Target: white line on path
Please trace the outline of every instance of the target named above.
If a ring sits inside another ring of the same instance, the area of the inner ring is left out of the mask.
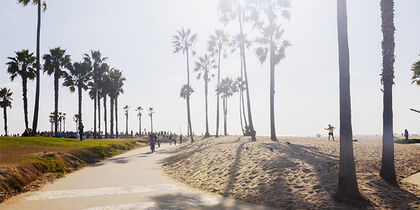
[[[105,195],[128,194],[138,193],[155,192],[164,191],[168,192],[171,191],[175,191],[178,187],[172,184],[162,184],[160,185],[133,186],[129,187],[106,187],[102,188],[82,189],[69,190],[53,191],[37,192],[36,194],[26,198],[26,200],[47,200],[54,199],[73,198],[77,197],[100,196]]]

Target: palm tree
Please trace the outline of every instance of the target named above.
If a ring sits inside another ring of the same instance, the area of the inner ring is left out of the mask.
[[[220,74],[221,66],[221,53],[224,48],[229,44],[229,36],[222,30],[216,30],[214,35],[210,35],[210,39],[208,42],[208,51],[212,53],[212,57],[213,56],[217,55],[218,59],[218,63],[217,66],[218,70],[217,79],[217,86],[221,85],[220,84],[221,72]],[[219,125],[219,106],[220,94],[217,93],[217,101],[216,122],[216,137],[218,137]]]
[[[55,127],[55,135],[57,135],[58,125],[58,110],[59,88],[59,80],[65,75],[65,71],[63,69],[64,67],[69,66],[69,65],[71,61],[70,56],[65,54],[66,50],[62,49],[59,46],[58,48],[50,49],[50,54],[46,54],[43,56],[44,62],[45,60],[44,67],[44,74],[46,71],[48,75],[54,75],[54,93],[55,91],[54,100],[54,104],[55,110],[54,108],[55,115],[54,119]]]
[[[37,24],[37,32],[36,53],[36,85],[35,102],[34,111],[32,131],[32,135],[36,135],[35,134],[37,130],[38,120],[39,107],[40,89],[40,67],[41,69],[40,60],[40,35],[41,29],[40,31],[41,23],[41,7],[43,7],[43,9],[44,13],[47,8],[46,2],[41,0],[18,0],[18,3],[27,6],[31,1],[33,5],[37,5],[37,11],[38,15]]]
[[[113,82],[113,93],[115,108],[115,123],[116,137],[117,139],[119,134],[118,127],[118,97],[119,95],[124,93],[124,91],[122,87],[124,86],[124,82],[126,79],[122,76],[122,72],[118,71],[113,74],[110,75],[112,76],[111,78]]]
[[[359,191],[356,176],[353,149],[353,143],[352,139],[353,137],[351,119],[351,108],[350,85],[349,55],[347,25],[347,11],[346,0],[337,0],[337,13],[338,35],[339,57],[339,81],[340,103],[340,156],[339,169],[338,188],[336,196],[352,200],[361,198],[361,195]]]
[[[255,3],[254,8],[256,12],[253,20],[256,27],[260,30],[261,34],[255,41],[258,45],[256,50],[256,54],[262,64],[266,61],[267,56],[269,56],[270,62],[270,114],[271,140],[277,141],[275,127],[274,97],[275,91],[275,66],[279,64],[281,59],[285,58],[285,49],[290,45],[288,41],[282,39],[284,31],[279,23],[279,17],[282,16],[288,18],[289,14],[287,9],[290,5],[289,1],[262,0]]]
[[[205,105],[206,125],[206,130],[205,137],[209,137],[210,136],[209,132],[208,119],[208,83],[214,75],[210,74],[210,70],[217,67],[214,60],[211,55],[207,54],[206,55],[199,57],[198,56],[198,61],[195,62],[195,67],[194,71],[199,72],[197,78],[198,80],[202,77],[204,81],[205,97]]]
[[[219,5],[219,12],[220,18],[222,22],[226,23],[237,20],[239,24],[240,33],[240,37],[245,37],[243,28],[244,22],[250,19],[249,17],[251,13],[249,11],[250,1],[231,0],[220,0]],[[240,51],[243,62],[244,79],[246,88],[246,92],[248,113],[249,131],[252,139],[252,141],[256,141],[256,132],[254,128],[251,111],[251,106],[248,80],[247,73],[246,56],[244,39],[241,39],[240,46]]]
[[[189,97],[194,91],[191,86],[190,86],[186,84],[181,88],[180,95],[180,97],[186,100],[188,99],[186,98],[190,98]],[[188,129],[187,128],[187,133],[190,134],[190,130]],[[193,140],[191,137],[191,142],[193,142]],[[189,119],[188,117],[187,115],[187,119]]]
[[[83,127],[84,129],[82,118],[82,90],[87,90],[88,88],[88,84],[91,79],[91,73],[92,69],[90,68],[90,64],[86,62],[75,62],[72,66],[71,64],[66,67],[70,70],[65,75],[65,80],[63,84],[64,86],[69,87],[71,92],[75,92],[77,88],[78,96],[78,119],[77,119],[79,124],[78,127],[79,129],[80,141],[83,141],[83,132],[84,134]]]
[[[139,134],[141,137],[142,132],[141,131],[141,121],[142,113],[140,112],[144,109],[140,106],[138,106],[135,110],[135,111],[139,111],[138,112],[137,116],[139,117]]]
[[[227,110],[228,98],[238,91],[238,89],[237,85],[233,80],[228,77],[224,79],[223,78],[220,84],[217,88],[216,90],[221,96],[223,105],[224,121],[224,135],[227,136]]]
[[[191,30],[182,28],[179,30],[177,30],[177,34],[173,36],[174,55],[176,53],[177,53],[181,52],[186,55],[187,61],[187,86],[190,87],[190,82],[189,61],[189,52],[191,49],[196,40],[197,34],[191,34]],[[192,131],[190,104],[190,94],[186,94],[187,110],[188,122],[189,132],[191,137],[191,141],[194,142]]]
[[[411,71],[413,71],[412,84],[415,83],[420,86],[420,58],[417,62],[412,65]]]
[[[119,93],[119,78],[121,78],[122,74],[122,72],[114,68],[110,70],[109,75],[109,82],[110,86],[108,94],[110,98],[110,131],[111,129],[110,133],[112,137],[114,135],[113,130],[114,132],[114,113],[115,107],[114,109],[115,104],[115,100],[117,96]]]
[[[246,85],[244,80],[243,71],[243,60],[241,52],[240,54],[239,52],[241,65],[240,78],[237,79],[238,88],[240,92],[240,118],[241,126],[244,135],[250,135],[249,128],[247,121],[246,115],[245,113],[244,92],[246,89]],[[244,41],[244,45],[248,50],[251,46],[251,42],[245,37],[241,37],[240,33],[232,38],[230,42],[231,51],[232,55],[237,49],[240,49],[242,41],[243,43]],[[244,122],[244,126],[242,126],[242,117]]]
[[[149,113],[148,114],[150,118],[151,122],[151,131],[153,134],[153,116],[154,112],[152,107],[149,107],[148,111]]]
[[[35,61],[35,56],[34,58],[33,53],[29,53],[29,50],[21,50],[23,51],[19,51],[15,52],[16,56],[14,57],[7,57],[10,61],[7,63],[8,67],[7,72],[12,75],[10,76],[11,80],[14,81],[14,79],[18,76],[20,76],[22,80],[22,86],[24,113],[24,120],[26,129],[30,128],[29,127],[28,117],[27,86],[28,79],[30,80],[34,80],[36,76],[36,72],[33,68],[33,65]]]
[[[128,135],[128,120],[129,110],[129,106],[127,105],[122,108],[125,110],[126,122],[126,135]]]
[[[3,108],[4,120],[5,137],[6,136],[8,136],[7,118],[7,107],[12,107],[11,105],[11,101],[14,100],[10,97],[12,96],[12,91],[11,93],[10,89],[5,88],[1,88],[0,91],[0,108]]]
[[[90,90],[89,94],[91,98],[94,102],[94,138],[96,138],[98,134],[99,132],[100,135],[101,129],[100,107],[100,104],[99,84],[103,74],[106,69],[106,67],[104,63],[107,59],[107,57],[102,57],[102,55],[100,51],[95,51],[91,50],[90,55],[85,53],[84,58],[85,62],[87,62],[91,65],[92,71],[92,79],[93,81],[89,83],[89,86]],[[98,132],[97,134],[97,132],[96,127],[97,117],[96,112],[98,109]]]
[[[108,138],[108,129],[107,124],[108,126],[107,119],[107,97],[111,90],[111,82],[109,74],[110,70],[109,71],[109,66],[105,63],[104,65],[103,63],[103,68],[105,68],[105,70],[100,81],[99,85],[100,91],[99,90],[100,95],[103,99],[104,113],[104,130],[105,138]]]
[[[76,130],[80,129],[79,128],[78,124],[79,120],[79,115],[77,114],[75,114],[73,118],[73,120],[76,124]]]
[[[396,176],[394,164],[393,120],[392,99],[392,87],[394,83],[394,66],[395,58],[394,54],[395,48],[394,33],[395,35],[394,16],[394,0],[381,0],[380,2],[382,22],[382,29],[383,39],[382,43],[383,63],[382,75],[381,81],[383,85],[383,116],[382,157],[382,162],[380,172],[380,176],[384,179],[392,183],[396,183]]]

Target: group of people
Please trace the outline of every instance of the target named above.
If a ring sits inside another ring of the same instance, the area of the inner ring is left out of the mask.
[[[151,152],[154,153],[156,148],[156,143],[159,148],[160,148],[162,138],[163,139],[168,139],[170,146],[173,142],[176,146],[178,140],[179,140],[179,144],[182,144],[183,139],[183,135],[182,134],[180,135],[179,136],[173,133],[154,133],[150,132],[148,136],[149,136],[150,141],[149,141]]]

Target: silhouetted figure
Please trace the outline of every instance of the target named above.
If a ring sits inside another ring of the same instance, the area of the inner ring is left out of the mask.
[[[404,132],[405,141],[408,142],[409,134],[408,130],[406,128]]]

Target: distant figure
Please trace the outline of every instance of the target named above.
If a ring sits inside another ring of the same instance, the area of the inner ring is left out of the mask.
[[[408,130],[406,128],[404,132],[405,141],[408,142],[409,134]]]
[[[335,141],[333,133],[335,128],[336,127],[331,126],[331,124],[328,124],[328,128],[326,128],[324,129],[329,131],[328,135],[328,139],[329,141],[331,136],[334,142],[334,139]]]

